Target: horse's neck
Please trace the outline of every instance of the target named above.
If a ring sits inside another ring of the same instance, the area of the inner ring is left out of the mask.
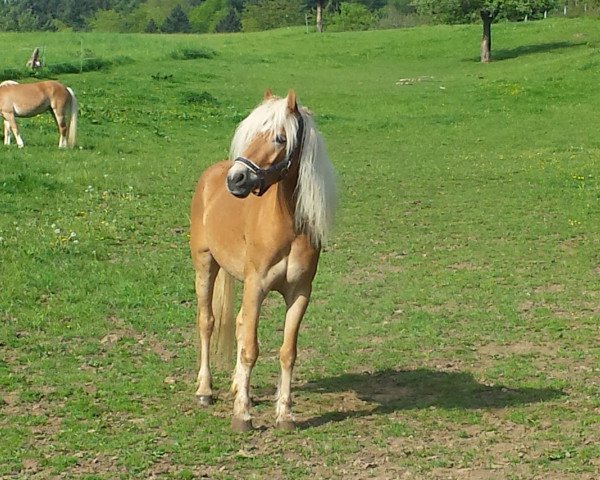
[[[295,190],[297,182],[289,180],[289,175],[273,186],[277,189],[276,200],[280,209],[288,214],[293,221],[296,208],[296,203]]]
[[[280,210],[286,213],[289,217],[293,225],[294,224],[297,198],[296,195],[296,188],[298,183],[299,165],[299,158],[294,158],[288,174],[280,181],[273,186],[277,191],[276,200],[278,203]]]

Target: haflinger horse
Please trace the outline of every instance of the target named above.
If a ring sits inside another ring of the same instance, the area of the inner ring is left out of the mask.
[[[196,274],[197,320],[200,342],[200,366],[196,396],[202,406],[213,403],[212,377],[210,367],[211,336],[214,329],[219,352],[233,351],[237,339],[237,356],[231,389],[234,396],[232,430],[247,431],[253,428],[251,418],[250,377],[259,353],[257,330],[261,305],[270,290],[282,293],[287,308],[280,357],[281,372],[276,403],[276,425],[283,429],[295,429],[292,411],[291,380],[297,353],[297,341],[300,324],[308,305],[321,249],[331,225],[337,200],[334,170],[328,158],[322,137],[317,130],[311,114],[297,104],[295,91],[290,91],[286,98],[276,98],[267,90],[263,102],[237,126],[230,149],[230,159],[211,166],[202,175],[197,185],[191,207],[191,253]],[[241,308],[234,323],[232,300],[234,279],[243,281]]]
[[[75,145],[77,125],[78,103],[72,89],[56,81],[46,81],[22,84],[12,81],[7,81],[0,83],[0,113],[4,119],[4,144],[9,146],[11,139],[11,130],[19,148],[23,147],[24,143],[18,131],[15,117],[32,117],[49,110],[51,111],[57,124],[60,136],[59,143],[59,148],[71,147]]]

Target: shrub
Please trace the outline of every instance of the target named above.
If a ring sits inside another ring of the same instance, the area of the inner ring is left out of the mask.
[[[185,60],[203,58],[213,58],[216,54],[216,52],[209,48],[206,47],[202,48],[180,48],[171,52],[170,54],[171,58],[178,60]]]
[[[7,80],[16,80],[24,77],[25,75],[23,71],[21,70],[14,69],[10,68],[5,68],[7,69],[0,70],[0,82]]]
[[[368,10],[363,4],[353,3],[342,3],[340,6],[340,12],[329,18],[329,25],[328,29],[332,31],[346,31],[367,30],[373,26],[377,19],[375,15]]]
[[[214,96],[208,92],[204,91],[200,93],[196,92],[189,91],[182,94],[182,100],[184,104],[196,104],[210,106],[218,106],[219,104],[218,100]]]
[[[242,15],[241,22],[244,32],[258,31],[297,25],[303,24],[305,18],[301,7],[301,3],[296,0],[257,0],[257,3],[250,3],[246,4]]]
[[[109,60],[98,58],[89,58],[77,63],[67,62],[47,65],[44,70],[54,75],[69,73],[73,74],[78,73],[103,70],[110,68],[113,63]]]

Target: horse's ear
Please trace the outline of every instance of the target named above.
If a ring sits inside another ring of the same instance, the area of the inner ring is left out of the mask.
[[[287,105],[289,110],[293,113],[298,111],[297,101],[296,98],[296,94],[294,90],[290,90],[288,93],[287,98]]]
[[[263,101],[266,101],[272,99],[274,96],[271,90],[270,89],[266,89],[263,96]]]

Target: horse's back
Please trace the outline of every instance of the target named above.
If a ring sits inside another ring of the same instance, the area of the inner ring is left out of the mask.
[[[13,96],[32,99],[34,98],[63,99],[69,96],[67,88],[60,82],[52,80],[37,82],[16,84],[7,86],[8,90]]]
[[[70,100],[70,95],[66,87],[58,81],[49,80],[47,81],[28,83],[20,83],[6,85],[0,88],[1,107],[3,111],[14,111],[17,116],[34,116],[44,111],[49,108],[54,108],[60,105],[67,105]]]

